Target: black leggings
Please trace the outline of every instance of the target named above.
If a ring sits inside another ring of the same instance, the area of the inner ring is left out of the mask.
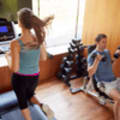
[[[18,101],[18,102],[20,109],[24,109],[28,107],[28,101],[33,97],[36,86],[37,87],[39,75],[33,76],[24,76],[14,73],[13,72],[12,78],[12,82],[13,90],[15,91]]]

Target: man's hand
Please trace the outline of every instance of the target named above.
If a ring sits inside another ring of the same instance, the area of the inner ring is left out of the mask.
[[[115,54],[119,54],[120,56],[120,49],[117,49],[115,53]]]
[[[115,53],[114,54],[113,62],[120,57],[120,49],[117,49]]]
[[[103,56],[99,54],[97,54],[96,59],[99,63],[101,60],[102,60]]]
[[[95,73],[97,69],[99,62],[102,60],[103,56],[99,54],[97,54],[95,58],[94,62],[92,66],[88,66],[88,69],[89,77],[92,77]]]

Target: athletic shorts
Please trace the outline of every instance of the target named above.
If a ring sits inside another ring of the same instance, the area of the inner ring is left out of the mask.
[[[119,91],[120,93],[120,78],[115,78],[117,79],[111,82],[103,82],[105,87],[105,93],[109,94],[112,89],[115,89]]]

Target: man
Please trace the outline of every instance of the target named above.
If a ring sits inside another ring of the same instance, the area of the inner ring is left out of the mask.
[[[112,66],[109,50],[106,49],[107,41],[107,36],[104,34],[99,34],[96,38],[96,49],[92,51],[88,57],[88,72],[90,77],[93,77],[94,76],[97,82],[102,83],[104,84],[105,88],[105,93],[109,95],[109,96],[115,100],[114,109],[114,114],[115,120],[120,120],[120,91],[119,93],[120,89],[120,78],[116,78],[112,70]],[[117,50],[116,53],[120,54],[120,50]]]

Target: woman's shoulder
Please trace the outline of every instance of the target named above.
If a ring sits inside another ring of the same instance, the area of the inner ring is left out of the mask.
[[[19,41],[19,39],[13,39],[10,43],[10,48],[20,48]]]
[[[18,39],[14,39],[9,43],[12,45],[18,45]]]

